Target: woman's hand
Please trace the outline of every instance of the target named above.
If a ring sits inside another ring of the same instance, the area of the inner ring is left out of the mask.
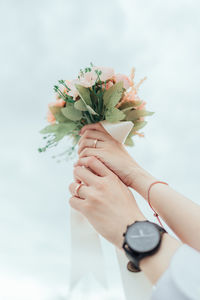
[[[98,232],[108,240],[120,248],[122,247],[123,239],[123,234],[126,230],[127,225],[131,224],[137,220],[144,220],[145,218],[139,209],[133,196],[129,189],[123,184],[117,176],[95,157],[87,157],[83,158],[79,158],[78,165],[74,170],[74,175],[76,182],[72,183],[69,188],[72,195],[70,201],[70,205],[75,209],[79,211],[86,216],[89,221]],[[78,196],[76,193],[77,187],[81,184],[77,182],[85,183],[78,188]]]
[[[135,160],[130,156],[123,145],[116,140],[109,134],[106,131],[100,123],[85,125],[80,132],[81,138],[79,142],[79,147],[78,151],[80,158],[94,156],[100,160],[111,170],[119,177],[124,184],[133,188],[144,197],[146,198],[146,195],[148,187],[155,179],[137,164]]]

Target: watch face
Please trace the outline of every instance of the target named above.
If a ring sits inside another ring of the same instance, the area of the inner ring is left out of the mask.
[[[145,221],[140,221],[142,222],[137,222],[133,224],[129,227],[128,228],[126,235],[126,241],[128,245],[131,249],[140,253],[141,252],[148,252],[154,249],[158,246],[160,239],[160,235],[159,231],[156,227],[156,226],[149,222]]]

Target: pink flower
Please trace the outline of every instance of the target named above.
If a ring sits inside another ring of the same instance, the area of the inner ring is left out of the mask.
[[[75,84],[81,84],[77,81],[79,80],[72,80],[71,82],[67,80],[66,81],[65,80],[66,84],[70,90],[69,92],[66,88],[65,91],[65,93],[70,96],[73,97],[74,101],[77,97],[78,95],[78,92],[75,86]]]
[[[77,79],[77,84],[79,84],[87,88],[88,88],[94,85],[96,81],[97,77],[97,73],[96,75],[95,71],[92,70],[91,72],[87,72],[83,74],[78,75],[80,76],[78,80]]]
[[[79,74],[79,78],[77,81],[77,83],[87,88],[92,87],[94,84],[95,86],[96,81],[98,78],[97,71],[100,71],[101,73],[99,76],[100,80],[104,82],[110,79],[114,76],[114,70],[111,68],[103,67],[99,67],[93,66],[95,67],[92,67],[90,72],[82,73]]]
[[[124,88],[127,89],[132,86],[132,83],[130,79],[126,76],[122,74],[117,74],[113,77],[116,83],[122,81],[123,83]]]
[[[114,76],[114,70],[113,68],[105,67],[93,67],[94,72],[96,70],[101,71],[100,80],[104,82],[110,79]]]

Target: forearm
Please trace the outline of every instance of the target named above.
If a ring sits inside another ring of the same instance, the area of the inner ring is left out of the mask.
[[[181,243],[167,234],[164,234],[162,240],[160,248],[156,254],[147,257],[141,260],[140,265],[141,269],[152,283],[155,284],[162,275],[167,269],[173,256],[176,251],[181,245]]]
[[[154,209],[174,232],[181,240],[183,242],[200,251],[200,206],[194,203],[180,194],[174,190],[169,186],[162,184],[157,184],[151,187],[150,196],[151,204]],[[137,177],[134,173],[134,179],[131,186],[133,188],[143,197],[147,200],[147,194],[148,188],[152,182],[156,181],[156,178],[155,178],[142,169],[137,169]]]

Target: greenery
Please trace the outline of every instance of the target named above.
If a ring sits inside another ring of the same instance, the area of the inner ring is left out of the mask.
[[[43,134],[47,144],[42,148],[38,149],[41,153],[47,150],[46,149],[56,146],[60,140],[67,136],[71,136],[74,142],[71,150],[73,151],[79,139],[79,131],[85,124],[100,122],[98,121],[106,120],[112,123],[122,121],[131,121],[135,124],[127,139],[125,144],[133,146],[133,142],[132,138],[134,134],[148,123],[142,119],[145,117],[151,115],[154,113],[144,110],[138,110],[137,107],[142,104],[142,101],[128,101],[119,105],[118,104],[123,98],[124,94],[126,91],[123,86],[123,82],[114,83],[109,89],[105,89],[106,82],[101,82],[101,71],[95,70],[97,77],[95,84],[88,88],[85,87],[80,84],[74,84],[78,94],[77,98],[74,101],[73,97],[68,95],[70,89],[67,85],[64,80],[59,80],[60,87],[56,85],[54,86],[54,90],[59,98],[63,100],[66,104],[62,107],[54,106],[48,107],[55,118],[55,123],[47,126],[43,130],[39,131]],[[86,72],[91,72],[92,64],[91,66],[80,71],[79,80]]]

